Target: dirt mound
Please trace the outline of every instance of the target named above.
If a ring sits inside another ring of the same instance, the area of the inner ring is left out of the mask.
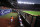
[[[10,19],[6,19],[0,18],[0,27],[17,27],[18,25],[18,19],[17,18],[13,20],[12,24],[10,21]]]

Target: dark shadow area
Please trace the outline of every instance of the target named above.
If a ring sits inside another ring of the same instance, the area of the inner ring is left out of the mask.
[[[20,15],[23,23],[25,27],[31,27],[31,24],[30,24],[24,19],[22,15]]]
[[[37,16],[36,19],[34,27],[40,27],[40,16]]]

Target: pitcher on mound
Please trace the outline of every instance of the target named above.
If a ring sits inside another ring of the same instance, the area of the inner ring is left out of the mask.
[[[11,16],[11,22],[13,22],[13,16]]]

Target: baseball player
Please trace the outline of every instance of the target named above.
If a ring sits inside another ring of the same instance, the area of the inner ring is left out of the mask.
[[[11,16],[11,22],[13,22],[13,16]]]

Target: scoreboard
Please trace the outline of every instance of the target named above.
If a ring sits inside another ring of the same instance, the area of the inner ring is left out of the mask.
[[[13,11],[11,10],[13,9],[0,9],[0,16],[7,14]]]

